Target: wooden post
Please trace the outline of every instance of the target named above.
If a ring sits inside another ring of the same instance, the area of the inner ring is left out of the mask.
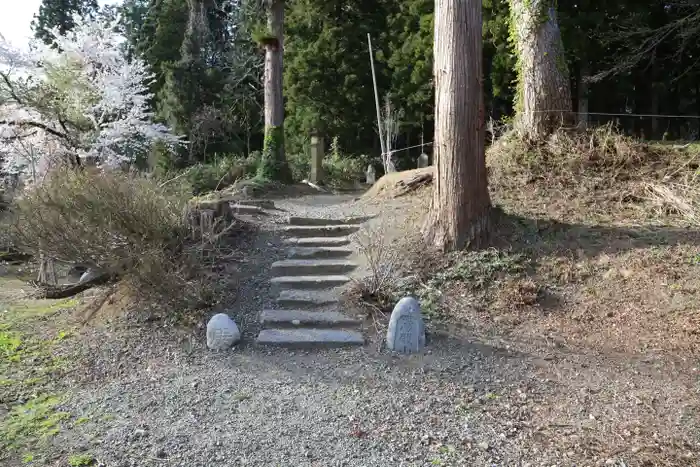
[[[322,164],[324,157],[324,143],[323,138],[317,131],[313,131],[311,135],[310,154],[311,155],[310,174],[309,179],[311,183],[317,184],[322,181],[323,176],[322,171]]]

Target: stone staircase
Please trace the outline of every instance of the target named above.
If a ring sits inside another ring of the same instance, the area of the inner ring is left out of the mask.
[[[353,254],[348,235],[358,231],[364,219],[333,220],[316,218],[290,217],[282,230],[288,237],[284,242],[287,248],[287,259],[273,263],[271,281],[273,292],[276,296],[274,308],[264,309],[261,314],[262,329],[257,339],[257,344],[293,348],[322,348],[364,345],[364,339],[360,330],[360,321],[339,310],[339,287],[351,281],[347,275],[358,266],[348,258]]]

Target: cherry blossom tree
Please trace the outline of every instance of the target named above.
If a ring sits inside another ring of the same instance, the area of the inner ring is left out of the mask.
[[[62,36],[54,29],[55,48],[36,40],[26,52],[14,47],[0,37],[0,151],[5,154],[3,165],[4,172],[24,175],[36,182],[52,167],[58,164],[80,165],[89,162],[105,168],[125,167],[145,158],[155,144],[173,151],[183,140],[164,125],[155,122],[148,105],[151,98],[147,87],[154,77],[140,58],[127,59],[122,46],[125,40],[110,21],[75,18],[76,27]]]

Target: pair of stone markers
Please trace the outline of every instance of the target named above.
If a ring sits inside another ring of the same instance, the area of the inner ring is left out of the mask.
[[[413,297],[404,297],[397,303],[392,312],[386,338],[387,346],[390,350],[405,354],[418,353],[425,347],[425,328],[420,309],[420,303]],[[207,347],[213,350],[225,350],[239,342],[241,338],[240,332],[235,322],[227,315],[222,312],[212,317],[207,325]]]

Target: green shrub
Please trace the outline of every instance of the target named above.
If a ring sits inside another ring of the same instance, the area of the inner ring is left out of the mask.
[[[166,178],[173,174],[177,174],[178,170],[182,168],[182,159],[178,154],[174,153],[164,145],[159,142],[152,147],[148,157],[148,165],[150,169],[152,169],[157,178]]]
[[[292,179],[296,181],[300,181],[308,178],[310,173],[310,158],[309,154],[305,153],[295,153],[287,155],[288,164],[292,175]]]
[[[360,181],[364,178],[364,172],[367,165],[367,159],[363,156],[356,156],[349,154],[343,152],[338,143],[338,138],[333,138],[329,154],[324,158],[323,165],[323,170],[329,184],[345,184]]]
[[[338,142],[338,138],[333,138],[328,152],[324,158],[322,165],[325,183],[329,185],[339,185],[350,184],[364,179],[364,173],[368,160],[366,156],[357,156],[343,152],[340,147]],[[300,181],[309,177],[311,168],[311,157],[308,151],[304,153],[294,153],[287,156],[289,166],[294,180]]]
[[[187,169],[187,180],[190,184],[192,188],[193,194],[198,195],[227,187],[244,174],[240,166],[234,165],[229,160],[225,160],[221,162],[210,164],[198,164]]]
[[[260,158],[259,154],[254,153],[247,158],[232,156],[225,156],[218,158],[211,162],[199,164],[191,167],[187,170],[186,178],[192,189],[192,193],[197,196],[206,193],[223,189],[230,186],[238,180],[251,177],[255,175],[257,170]]]

